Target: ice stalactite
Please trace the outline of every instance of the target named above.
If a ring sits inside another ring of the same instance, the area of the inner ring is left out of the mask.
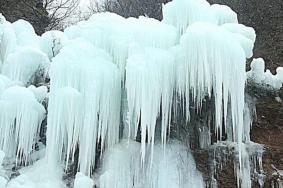
[[[82,112],[83,104],[83,98],[81,94],[76,89],[69,87],[64,87],[57,90],[50,96],[49,109],[49,116],[53,118],[48,120],[48,128],[47,139],[53,142],[50,146],[48,140],[47,145],[47,157],[52,158],[47,160],[54,160],[58,159],[62,160],[61,157],[65,157],[62,159],[66,160],[66,164],[68,164],[69,156],[74,156],[75,149],[76,149],[82,124],[83,119],[82,118],[83,110]],[[62,155],[63,151],[66,150],[66,156]]]
[[[179,91],[183,98],[186,98],[186,115],[188,120],[190,111],[189,106],[190,102],[194,103],[200,109],[204,95],[212,96],[213,94],[215,98],[215,124],[219,135],[223,134],[222,125],[222,117],[224,118],[224,122],[226,122],[228,103],[230,102],[232,113],[233,130],[234,136],[234,141],[242,141],[241,136],[242,132],[241,127],[243,123],[244,96],[245,76],[245,54],[240,44],[233,38],[233,34],[222,28],[211,24],[197,23],[188,27],[187,32],[182,36],[179,48],[179,65],[177,65],[177,72],[179,84]],[[239,134],[236,133],[239,129]]]
[[[37,138],[39,133],[40,126],[45,116],[45,110],[43,106],[37,101],[33,93],[29,90],[23,87],[14,86],[7,89],[2,93],[1,97],[0,120],[1,124],[0,145],[2,150],[5,151],[6,155],[10,157],[17,156],[21,162],[22,158],[26,165],[29,161],[29,157],[34,148],[34,144],[37,142]]]
[[[141,154],[139,150],[140,143],[124,140],[105,152],[105,156],[103,162],[103,167],[99,179],[99,187],[104,188],[140,188],[144,187],[151,188],[181,188],[190,187],[195,188],[200,187],[204,187],[202,177],[196,168],[194,160],[187,148],[183,145],[176,141],[173,141],[167,145],[166,153],[164,155],[162,144],[156,144],[155,147],[156,152],[154,152],[153,160],[151,161],[151,156],[147,152],[145,163],[142,165],[139,160]],[[145,147],[150,150],[150,144]]]
[[[129,117],[129,130],[131,135],[137,136],[139,124],[141,129],[141,144],[142,160],[144,160],[145,154],[145,148],[146,142],[151,143],[153,148],[157,118],[161,116],[162,121],[161,130],[161,140],[164,145],[166,142],[167,132],[171,119],[171,110],[173,95],[175,79],[174,62],[174,58],[169,51],[152,48],[147,48],[130,56],[127,61],[126,74],[126,85],[128,99]]]
[[[190,111],[189,107],[191,102],[192,103],[196,104],[197,109],[202,107],[201,106],[205,95],[214,96],[215,104],[215,128],[217,137],[221,138],[223,133],[227,130],[226,123],[228,108],[231,108],[232,131],[233,139],[231,140],[238,142],[239,159],[242,160],[242,146],[244,126],[243,122],[244,102],[245,74],[245,70],[246,54],[240,43],[235,39],[234,34],[221,27],[207,23],[195,23],[188,27],[187,32],[181,37],[180,44],[179,60],[181,60],[177,68],[178,81],[180,81],[178,89],[179,88],[182,98],[186,99],[186,116],[189,120]],[[242,173],[242,162],[239,160],[239,168]],[[237,174],[239,178],[244,178],[243,174]],[[224,123],[224,130],[222,124]]]
[[[119,138],[120,110],[121,87],[120,82],[120,75],[116,66],[105,57],[106,52],[100,54],[103,50],[95,47],[83,39],[77,39],[68,43],[53,60],[50,71],[51,84],[48,111],[49,110],[47,132],[47,158],[50,164],[56,165],[60,160],[65,161],[66,166],[69,158],[73,160],[75,148],[79,148],[79,170],[88,176],[91,172],[95,164],[96,152],[97,143],[101,142],[102,149],[106,146],[110,146],[118,142]]]

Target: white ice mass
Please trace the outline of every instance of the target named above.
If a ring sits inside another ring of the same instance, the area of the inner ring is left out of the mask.
[[[205,99],[212,100],[215,116],[213,124],[217,139],[222,142],[222,135],[227,133],[228,141],[234,144],[236,152],[235,157],[239,163],[234,163],[239,187],[247,188],[251,187],[249,157],[246,144],[250,141],[248,135],[251,121],[245,101],[245,85],[248,78],[261,85],[269,85],[275,89],[280,89],[283,81],[283,68],[277,68],[277,75],[272,75],[269,70],[264,71],[264,60],[255,58],[251,65],[251,71],[245,73],[246,59],[253,56],[253,48],[256,36],[254,29],[238,23],[237,14],[226,5],[211,5],[205,0],[174,0],[163,6],[163,21],[145,17],[133,18],[124,18],[112,13],[100,13],[65,29],[65,31],[49,31],[38,37],[29,23],[21,20],[10,24],[0,13],[0,148],[5,154],[4,161],[12,158],[18,166],[25,166],[19,176],[7,182],[1,176],[0,185],[7,184],[7,188],[59,188],[67,186],[63,179],[64,173],[73,168],[76,173],[73,183],[75,188],[91,188],[94,184],[100,188],[167,188],[205,187],[206,183],[197,167],[188,145],[171,138],[171,126],[182,126],[180,122],[172,123],[172,115],[183,118],[186,125],[191,126],[191,111],[201,112]],[[201,149],[210,145],[210,128],[208,124],[206,128],[199,129]],[[46,153],[44,144],[45,132],[46,127]]]

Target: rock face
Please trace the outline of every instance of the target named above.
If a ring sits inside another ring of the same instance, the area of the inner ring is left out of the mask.
[[[48,25],[49,23],[48,14],[47,12],[42,5],[39,0],[1,0],[0,3],[0,13],[2,13],[8,21],[13,22],[19,19],[23,19],[31,23],[33,26],[37,34],[41,35],[40,34],[44,33],[45,29]]]

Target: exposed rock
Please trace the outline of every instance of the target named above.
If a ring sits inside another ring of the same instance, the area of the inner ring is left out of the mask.
[[[48,13],[44,8],[44,7],[39,5],[38,0],[1,0],[0,3],[0,13],[2,13],[8,21],[13,22],[19,19],[23,19],[31,23],[33,26],[37,34],[41,34],[45,32],[45,28],[48,26],[49,22]]]

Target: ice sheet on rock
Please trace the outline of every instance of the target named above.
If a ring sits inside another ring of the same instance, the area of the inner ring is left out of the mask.
[[[10,53],[7,58],[2,68],[2,73],[8,77],[12,80],[24,85],[26,84],[33,83],[35,80],[37,75],[36,74],[40,72],[44,75],[45,75],[50,62],[49,61],[47,56],[39,50],[35,49],[36,48],[24,47],[19,47],[14,53]]]
[[[196,168],[194,160],[192,156],[186,147],[177,142],[173,142],[167,145],[166,154],[164,152],[162,144],[155,145],[155,150],[153,160],[151,166],[151,157],[147,154],[145,163],[142,165],[139,161],[140,155],[141,155],[139,150],[140,144],[132,141],[123,140],[121,143],[117,144],[114,148],[108,149],[105,153],[102,165],[102,171],[99,180],[99,186],[102,188],[141,188],[145,187],[150,188],[182,188],[189,187],[193,188],[204,187],[203,178]],[[151,145],[147,145],[147,149],[150,149]]]
[[[56,168],[50,169],[50,167],[47,162],[43,159],[38,161],[32,166],[21,169],[20,174],[19,176],[13,179],[8,183],[7,188],[67,188],[61,180],[63,172],[61,170],[60,166],[56,166]]]
[[[58,55],[53,60],[50,71],[50,76],[51,80],[48,112],[49,110],[47,132],[47,155],[49,162],[55,164],[60,160],[64,160],[67,166],[69,156],[72,160],[76,147],[79,147],[79,171],[88,175],[91,173],[91,169],[95,164],[97,142],[101,141],[101,148],[110,146],[118,142],[119,138],[120,110],[121,86],[120,75],[116,65],[109,61],[107,53],[100,49],[95,47],[90,43],[82,39],[76,39],[63,47]]]
[[[76,175],[74,184],[74,188],[93,188],[94,184],[94,182],[90,177],[86,176],[82,173],[78,172]]]
[[[45,116],[45,110],[43,106],[37,102],[32,92],[26,88],[22,87],[15,86],[7,89],[3,92],[1,97],[0,104],[0,121],[1,125],[0,129],[0,145],[1,149],[5,152],[7,156],[14,156],[19,157],[19,160],[23,159],[26,165],[27,161],[28,163],[30,153],[33,151],[35,142],[38,135],[40,126]]]
[[[276,70],[276,75],[273,75],[268,68],[265,72],[265,63],[263,59],[261,58],[254,58],[251,64],[251,70],[247,72],[247,79],[249,79],[255,83],[255,84],[259,84],[259,86],[264,88],[266,89],[270,88],[269,89],[279,90],[282,86],[283,80],[283,69],[282,67],[278,67]]]
[[[161,130],[161,141],[165,144],[167,135],[167,131],[171,118],[171,109],[174,87],[175,81],[174,58],[170,51],[153,48],[146,48],[130,56],[127,61],[126,72],[126,87],[128,99],[129,118],[129,134],[136,137],[140,123],[141,135],[141,143],[142,160],[144,160],[145,154],[145,146],[146,142],[151,143],[153,148],[155,134],[156,122],[158,117],[161,116],[162,121]]]

